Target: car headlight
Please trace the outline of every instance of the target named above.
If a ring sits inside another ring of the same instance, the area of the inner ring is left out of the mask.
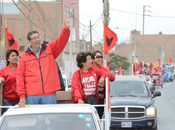
[[[146,110],[146,117],[155,117],[156,115],[156,108],[151,106],[152,107],[148,107]]]

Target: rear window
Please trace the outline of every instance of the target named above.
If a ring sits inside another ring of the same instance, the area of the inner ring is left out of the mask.
[[[111,96],[114,97],[123,97],[127,96],[136,97],[149,97],[148,89],[147,88],[144,82],[128,82],[124,81],[126,82],[120,81],[113,81],[115,82],[111,82],[110,85]]]
[[[60,114],[54,113],[52,114],[33,114],[27,115],[9,116],[5,117],[5,119],[2,124],[1,130],[96,130],[92,115],[88,113],[86,114],[82,113],[72,114]]]

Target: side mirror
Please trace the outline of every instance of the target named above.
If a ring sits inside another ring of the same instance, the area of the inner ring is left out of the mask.
[[[153,97],[160,96],[161,96],[161,92],[159,91],[154,91],[153,93]]]
[[[71,85],[68,85],[68,88],[71,88]]]

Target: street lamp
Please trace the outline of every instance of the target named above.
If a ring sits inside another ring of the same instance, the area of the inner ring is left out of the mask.
[[[69,73],[70,79],[72,75],[72,39],[73,25],[73,20],[70,6],[73,4],[77,4],[79,2],[76,1],[70,4],[69,5],[69,14],[71,26],[70,27],[71,32],[70,33],[70,37],[69,50],[69,58],[70,62]]]

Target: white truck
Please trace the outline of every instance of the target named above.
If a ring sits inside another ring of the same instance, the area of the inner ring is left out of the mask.
[[[0,106],[0,108],[9,108],[0,118],[0,130],[105,130],[103,129],[108,130],[110,129],[110,99],[109,92],[108,83],[106,80],[106,97],[108,97],[106,100],[106,104],[104,105],[100,105],[78,104],[72,104],[72,95],[71,91],[57,91],[57,103],[59,104],[51,105],[26,105],[25,107],[21,108],[17,106]],[[97,106],[103,106],[105,107],[105,111],[104,115],[105,118],[100,120],[97,112],[95,108],[95,107],[99,107]],[[1,98],[1,105],[2,103],[2,96]],[[1,91],[2,93],[2,89],[0,89]],[[0,87],[3,88],[3,86]]]

